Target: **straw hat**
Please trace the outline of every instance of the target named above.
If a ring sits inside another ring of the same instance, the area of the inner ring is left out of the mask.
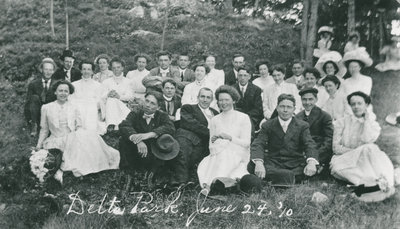
[[[361,62],[367,67],[371,66],[373,63],[373,61],[370,57],[367,51],[366,51],[365,47],[361,47],[357,49],[350,51],[346,53],[345,54],[342,60],[342,64],[343,62],[345,65],[350,61],[359,61]]]
[[[323,26],[319,28],[318,33],[319,34],[325,32],[327,32],[333,34],[333,28],[329,26]]]
[[[400,112],[397,113],[392,113],[388,115],[385,119],[385,121],[391,125],[397,126],[395,125],[400,125]]]
[[[45,63],[49,63],[53,65],[54,67],[54,72],[57,68],[57,66],[55,62],[52,58],[46,57],[48,58],[44,58],[38,67],[39,71],[42,72],[42,68]]]

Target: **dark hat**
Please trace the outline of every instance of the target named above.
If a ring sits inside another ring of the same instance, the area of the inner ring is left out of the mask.
[[[151,144],[151,148],[153,155],[162,160],[170,160],[174,158],[178,155],[180,147],[178,143],[171,135],[167,134],[164,134],[157,138],[157,140],[153,143]]]
[[[318,90],[315,88],[302,88],[304,89],[300,90],[299,95],[302,96],[307,93],[318,94]]]
[[[240,190],[248,194],[252,193],[256,193],[261,192],[262,186],[261,179],[256,176],[252,174],[247,174],[241,178],[239,185],[240,186]]]
[[[64,58],[66,57],[70,57],[74,59],[75,59],[75,57],[72,51],[70,50],[64,50],[62,56],[61,54],[60,59],[64,61]]]

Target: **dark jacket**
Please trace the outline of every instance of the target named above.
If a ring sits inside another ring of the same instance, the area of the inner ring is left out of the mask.
[[[232,86],[237,83],[237,79],[233,69],[232,67],[229,71],[225,71],[225,85],[229,85]]]
[[[258,127],[260,123],[263,118],[263,108],[262,99],[261,95],[262,91],[259,87],[255,85],[250,82],[249,81],[245,92],[244,97],[243,98],[241,92],[240,87],[238,82],[234,86],[238,91],[241,96],[239,100],[236,104],[236,110],[240,111],[247,114],[250,118],[256,130]]]
[[[60,68],[52,75],[52,79],[57,80],[65,80],[67,76],[64,68]],[[74,68],[71,68],[71,82],[73,82],[81,79],[82,73],[78,70]]]
[[[181,102],[181,98],[179,96],[175,95],[172,99],[174,105],[173,108],[173,113],[171,114],[170,115],[167,111],[166,101],[164,97],[164,100],[161,107],[160,108],[161,110],[165,112],[169,115],[175,116],[177,110],[182,106]]]
[[[29,83],[28,88],[26,100],[27,105],[28,104],[33,96],[36,95],[41,99],[42,93],[44,89],[43,85],[42,78],[39,78],[34,80]],[[45,100],[44,104],[55,101],[56,99],[56,97],[54,93],[53,86],[56,81],[55,80],[51,80],[50,82],[50,86],[45,96]]]

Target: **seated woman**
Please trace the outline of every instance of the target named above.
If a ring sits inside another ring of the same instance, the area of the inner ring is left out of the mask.
[[[394,169],[392,163],[385,153],[380,150],[378,146],[374,143],[380,135],[381,128],[367,109],[371,101],[370,97],[364,93],[359,91],[350,94],[347,98],[353,112],[353,115],[346,116],[335,123],[333,141],[333,151],[334,155],[331,160],[330,166],[332,175],[337,178],[351,183],[356,186],[354,192],[359,200],[369,202],[380,201],[394,194]]]
[[[233,87],[224,85],[219,87],[215,93],[218,105],[222,112],[212,118],[209,125],[210,129],[210,141],[209,145],[210,155],[204,158],[200,163],[197,171],[201,187],[209,190],[211,185],[216,178],[230,178],[235,180],[241,178],[248,173],[247,168],[250,158],[251,128],[251,122],[249,117],[245,114],[238,111],[234,110],[234,103],[239,100],[240,96],[238,92]]]
[[[95,131],[102,136],[106,131],[105,123],[101,121],[105,119],[105,111],[104,104],[102,101],[103,88],[101,84],[93,79],[92,78],[94,68],[93,63],[87,61],[83,61],[79,66],[82,74],[82,79],[72,83],[75,89],[75,93],[71,95],[71,100],[78,108],[79,112],[82,116],[82,125],[83,129]]]
[[[330,114],[334,122],[335,121],[341,119],[347,115],[353,114],[352,113],[349,105],[347,102],[346,96],[342,90],[339,90],[340,88],[341,83],[339,79],[335,76],[331,75],[327,75],[322,81],[322,84],[325,88],[327,93],[329,94],[329,98],[327,100],[321,107],[323,110]]]
[[[54,87],[57,100],[43,106],[41,112],[42,112],[41,121],[41,128],[38,142],[36,148],[39,149],[47,149],[56,148],[63,151],[63,162],[61,166],[61,171],[71,171],[76,176],[83,176],[88,174],[110,169],[118,169],[120,157],[118,151],[107,145],[97,133],[82,129],[82,118],[76,106],[68,100],[69,95],[74,93],[74,88],[72,84],[63,80],[55,83]]]
[[[214,87],[210,89],[214,90],[215,92],[217,88],[223,85],[224,85],[225,79],[225,74],[223,70],[217,69],[215,67],[216,63],[216,59],[215,55],[210,54],[206,56],[204,60],[206,65],[208,66],[210,70],[206,77],[208,82],[211,84],[209,85]]]
[[[258,71],[260,75],[258,78],[254,79],[252,83],[257,86],[261,88],[263,90],[263,94],[267,87],[275,83],[272,77],[269,73],[268,62],[265,60],[264,60],[257,63],[256,64],[256,68]],[[262,96],[263,98],[263,95]]]
[[[94,63],[98,66],[99,72],[93,75],[93,79],[101,83],[105,80],[112,77],[113,75],[113,73],[109,68],[110,57],[108,55],[104,54],[100,54],[100,55],[96,57]]]
[[[149,74],[151,72],[146,69],[146,67],[150,61],[150,57],[146,54],[144,53],[140,53],[134,56],[134,62],[136,63],[137,69],[128,72],[126,76],[126,78],[130,80],[131,82],[131,86],[133,90],[133,95],[136,101],[140,103],[144,101],[144,97],[145,95],[146,89],[142,82],[143,78]]]

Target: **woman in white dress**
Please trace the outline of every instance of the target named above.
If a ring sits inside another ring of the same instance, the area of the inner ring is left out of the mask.
[[[348,39],[349,39],[345,46],[344,51],[344,53],[355,50],[359,48],[360,36],[360,34],[356,31],[355,31],[350,34]]]
[[[242,178],[244,175],[248,174],[247,168],[250,158],[251,128],[251,122],[249,116],[234,109],[234,103],[241,97],[233,87],[224,85],[219,87],[215,93],[218,105],[222,112],[216,116],[212,118],[209,125],[210,129],[210,144],[209,142],[210,155],[204,158],[200,163],[197,171],[201,187],[209,190],[215,178],[229,178],[235,180]]]
[[[208,82],[210,82],[210,85],[214,87],[211,88],[214,91],[219,87],[223,85],[224,85],[225,79],[225,74],[223,70],[216,69],[215,67],[216,63],[216,59],[215,55],[210,55],[212,54],[205,56],[205,63],[209,68],[210,70],[206,77]]]
[[[353,113],[352,112],[349,105],[347,101],[347,98],[343,91],[344,90],[339,90],[340,88],[341,83],[339,79],[335,76],[333,75],[328,75],[330,76],[326,76],[322,81],[322,85],[325,87],[327,94],[328,92],[329,97],[325,103],[320,108],[330,114],[334,122],[335,121],[341,119],[347,115],[351,115]]]
[[[57,100],[51,103],[42,106],[41,113],[41,128],[38,142],[36,148],[39,149],[49,149],[56,148],[63,151],[63,162],[61,166],[61,171],[71,171],[76,176],[84,176],[84,175],[110,169],[118,169],[120,157],[118,151],[107,145],[99,135],[93,131],[84,130],[82,127],[82,119],[78,109],[74,104],[69,101],[69,95],[74,93],[74,88],[72,84],[66,81],[58,81],[54,86]]]
[[[353,114],[345,117],[337,121],[334,126],[333,147],[334,155],[331,160],[331,174],[337,178],[351,183],[356,186],[354,192],[359,200],[370,202],[376,201],[380,201],[390,196],[395,192],[394,185],[394,169],[392,163],[385,153],[380,150],[378,146],[374,143],[379,137],[381,128],[367,108],[371,101],[369,96],[362,92],[354,92],[348,96],[348,103],[350,104]]]
[[[316,103],[317,106],[321,108],[326,102],[328,100],[329,96],[324,87],[323,86],[319,86],[317,83],[320,78],[320,74],[318,70],[315,68],[308,68],[304,71],[305,87],[312,88],[314,88],[318,90],[318,99]]]
[[[106,131],[105,123],[101,121],[105,119],[105,109],[104,104],[102,100],[103,90],[103,86],[98,82],[92,79],[94,64],[90,62],[83,61],[80,65],[80,69],[82,73],[82,79],[72,83],[75,89],[75,93],[70,96],[71,101],[76,105],[79,111],[82,116],[82,127],[87,130],[95,131],[102,136]]]
[[[113,72],[109,70],[109,66],[110,58],[109,56],[105,54],[98,55],[95,59],[94,63],[98,66],[99,70],[100,71],[93,75],[93,79],[101,83],[105,80],[112,77],[113,76]]]
[[[274,84],[274,81],[272,77],[269,73],[268,62],[266,61],[262,61],[256,64],[256,68],[258,69],[260,75],[258,78],[254,79],[252,83],[257,86],[261,88],[263,90],[263,94],[264,92],[268,86]],[[263,99],[263,96],[262,97]]]
[[[211,82],[208,81],[209,77],[206,77],[206,74],[208,74],[210,70],[207,65],[203,64],[197,64],[193,69],[195,73],[195,81],[190,83],[185,86],[182,97],[181,101],[182,105],[189,104],[197,104],[198,102],[198,94],[201,88],[206,87],[207,87],[213,90],[214,87]]]
[[[151,72],[146,69],[146,67],[149,61],[150,63],[150,58],[147,54],[141,53],[138,54],[134,56],[134,60],[137,66],[137,69],[128,72],[126,76],[126,78],[130,80],[134,98],[140,102],[144,101],[144,96],[146,92],[146,87],[144,86],[142,82],[143,78],[149,74]]]

